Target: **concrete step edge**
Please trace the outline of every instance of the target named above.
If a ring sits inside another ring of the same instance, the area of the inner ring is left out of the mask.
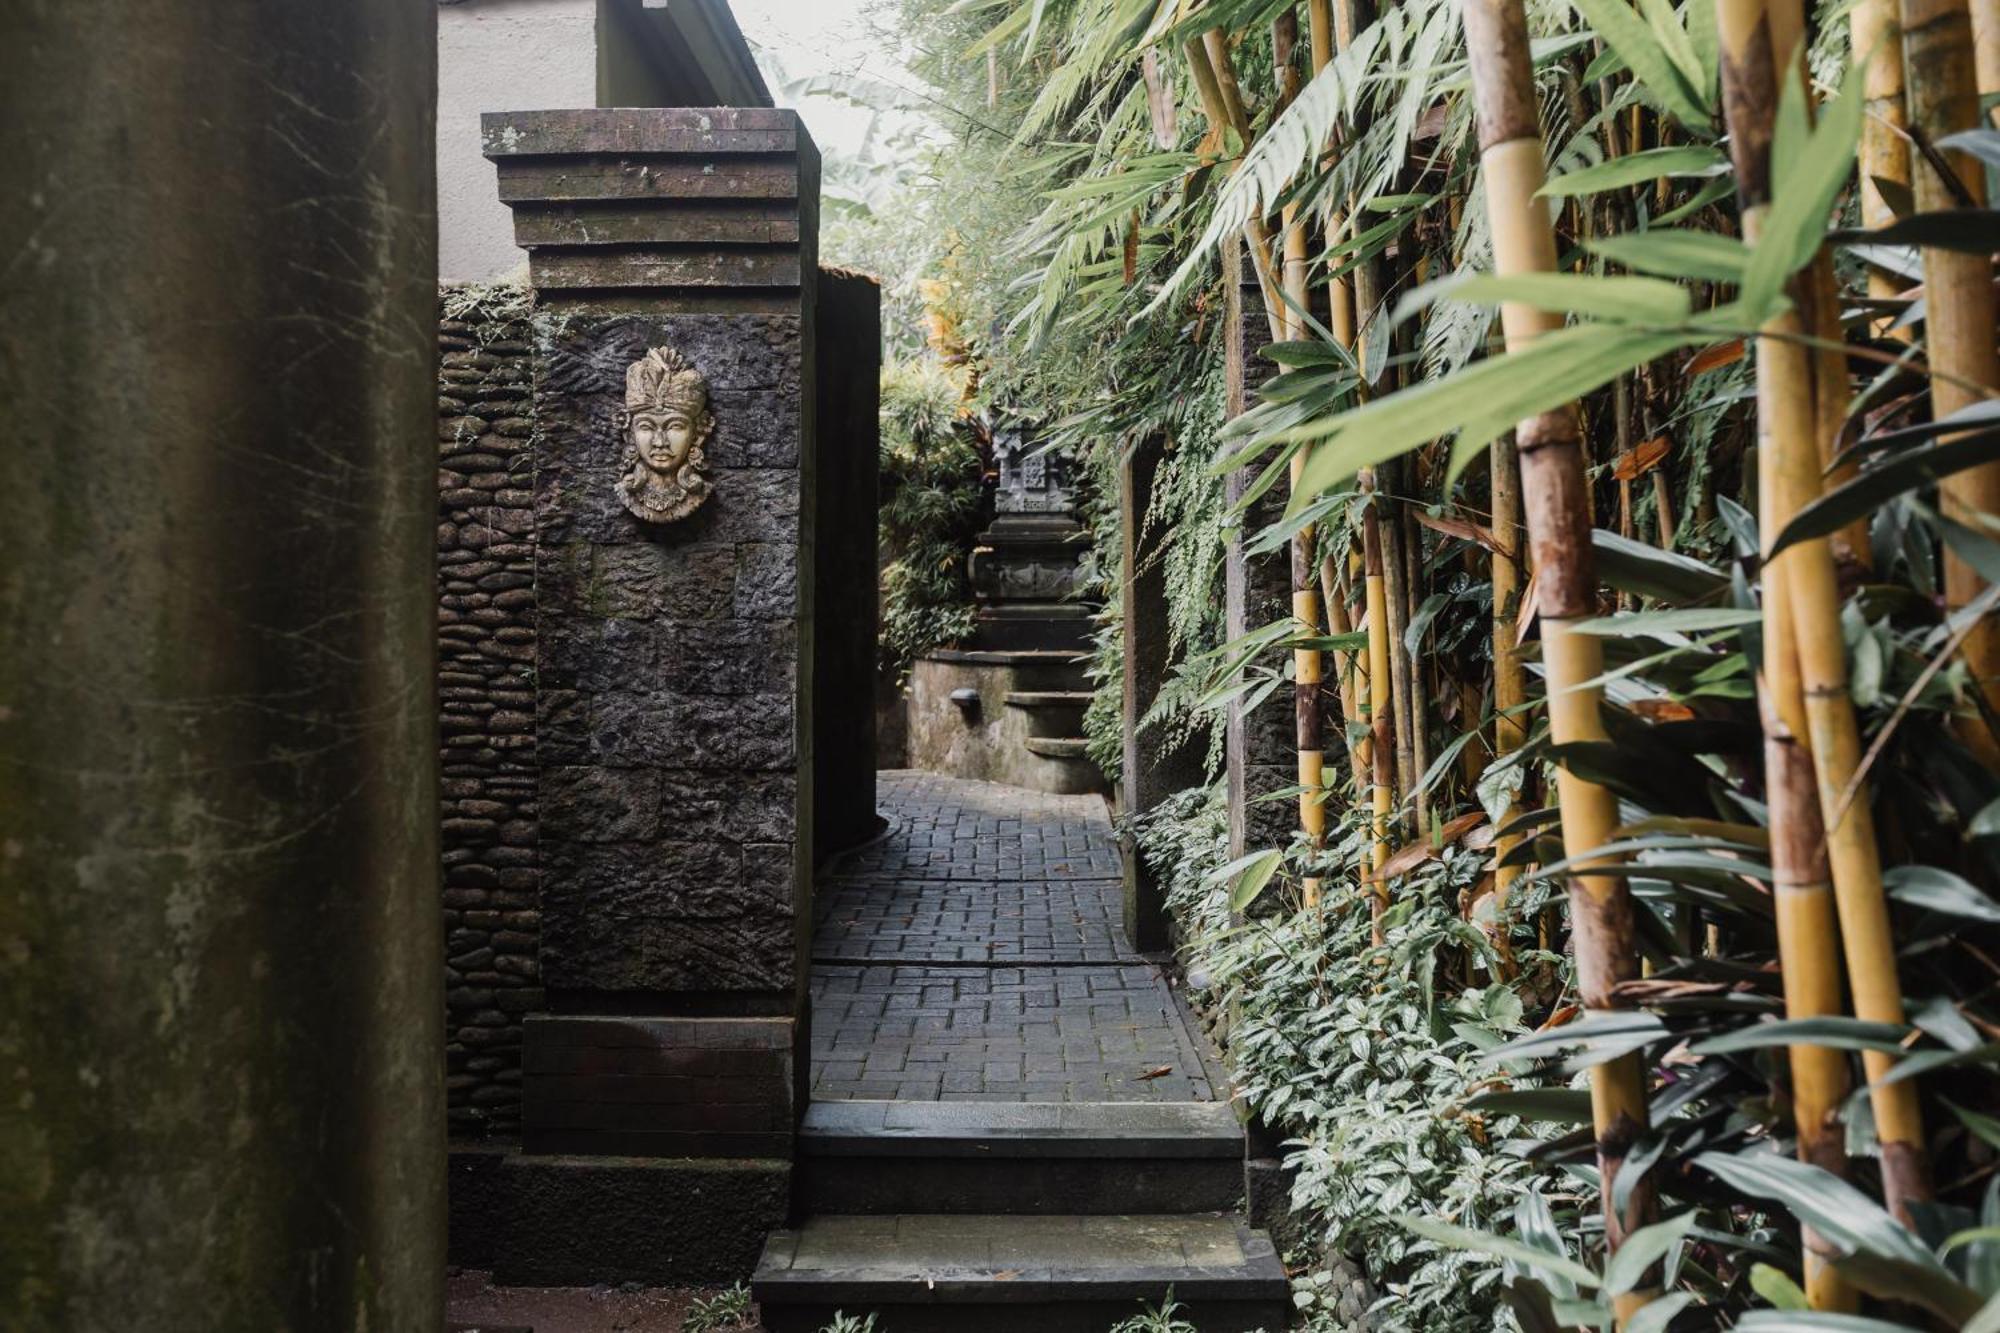
[[[1241,1158],[1245,1132],[1228,1103],[1015,1103],[816,1102],[809,1106],[797,1139],[797,1151],[803,1156],[927,1156],[1028,1157]]]

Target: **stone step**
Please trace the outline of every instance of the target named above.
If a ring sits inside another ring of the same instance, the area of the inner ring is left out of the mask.
[[[1028,710],[1053,709],[1086,709],[1094,696],[1090,690],[1050,690],[1046,691],[1014,691],[1007,694],[1005,701],[1007,706]]]
[[[796,1143],[794,1190],[800,1211],[815,1214],[1089,1214],[1221,1212],[1239,1207],[1244,1190],[1242,1129],[1229,1105],[1215,1102],[1023,1103],[828,1101],[810,1104]]]
[[[751,1284],[768,1333],[817,1333],[837,1312],[875,1316],[880,1333],[1100,1333],[1171,1292],[1201,1333],[1280,1333],[1291,1305],[1285,1273],[1268,1236],[1229,1216],[955,1216],[950,1215],[811,1216],[797,1229],[772,1234]]]
[[[1084,759],[1087,755],[1088,741],[1080,737],[1027,737],[1023,743],[1031,753],[1047,758],[1056,759]]]

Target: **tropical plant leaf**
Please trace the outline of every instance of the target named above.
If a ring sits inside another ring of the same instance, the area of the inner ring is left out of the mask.
[[[1737,1189],[1752,1196],[1779,1201],[1819,1234],[1836,1266],[1859,1287],[1880,1297],[1911,1301],[1952,1319],[1967,1319],[1981,1304],[1979,1296],[1957,1280],[1909,1230],[1857,1189],[1823,1169],[1766,1151],[1750,1151],[1737,1154],[1705,1153],[1695,1158],[1695,1164]]]
[[[1595,1289],[1599,1284],[1597,1275],[1580,1263],[1565,1256],[1553,1254],[1517,1240],[1410,1214],[1397,1214],[1391,1219],[1413,1233],[1446,1247],[1483,1253],[1518,1263],[1531,1269],[1555,1274],[1581,1287]]]
[[[1801,508],[1772,544],[1770,554],[1775,554],[1798,542],[1824,536],[1871,513],[1894,498],[1937,483],[1944,478],[2000,459],[2000,429],[1992,429],[1896,454]]]
[[[1580,621],[1570,627],[1572,632],[1614,638],[1628,638],[1649,635],[1694,633],[1742,627],[1761,623],[1763,613],[1756,609],[1718,607],[1675,609],[1629,613]]]
[[[1758,320],[1772,309],[1787,278],[1812,259],[1821,244],[1830,207],[1850,175],[1864,108],[1859,63],[1850,68],[1839,95],[1822,106],[1819,120],[1797,154],[1773,152],[1774,178],[1771,204],[1764,213],[1761,230],[1741,285],[1740,301]],[[1799,79],[1787,77],[1781,98],[1781,123],[1788,110],[1802,121],[1806,94]]]
[[[1734,283],[1741,282],[1753,251],[1738,239],[1714,234],[1668,228],[1655,229],[1609,237],[1587,243],[1587,248],[1594,254],[1638,271],[1675,277]]]
[[[1901,902],[1946,915],[2000,925],[2000,903],[1968,881],[1943,867],[1919,864],[1892,867],[1884,872],[1884,884],[1891,896]]]
[[[1943,249],[1979,255],[1991,254],[2000,249],[2000,209],[1954,209],[1936,212],[1912,214],[1882,228],[1836,230],[1828,234],[1828,242],[1842,246],[1913,246]]]
[[[1790,1045],[1808,1045],[1851,1050],[1868,1050],[1903,1053],[1903,1041],[1911,1035],[1911,1029],[1900,1025],[1871,1022],[1845,1017],[1828,1016],[1763,1022],[1694,1043],[1689,1049],[1696,1054],[1717,1054]]]
[[[1604,582],[1617,589],[1679,605],[1707,601],[1728,591],[1728,576],[1699,560],[1628,539],[1608,530],[1597,529],[1591,534],[1598,576]]]
[[[1649,1269],[1663,1258],[1669,1250],[1687,1236],[1698,1221],[1697,1212],[1689,1211],[1678,1216],[1648,1225],[1632,1232],[1609,1257],[1602,1275],[1602,1287],[1607,1294],[1615,1296],[1631,1291],[1644,1279]]]
[[[1573,7],[1619,57],[1660,105],[1690,130],[1707,133],[1713,117],[1704,98],[1646,20],[1620,0],[1570,0]]]
[[[1727,169],[1727,160],[1717,149],[1705,146],[1680,146],[1646,150],[1610,159],[1594,166],[1563,174],[1550,179],[1538,192],[1540,196],[1562,198],[1589,194],[1673,176],[1708,176]]]

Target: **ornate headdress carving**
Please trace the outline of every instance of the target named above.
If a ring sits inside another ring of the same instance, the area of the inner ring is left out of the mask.
[[[627,369],[625,406],[627,410],[680,410],[692,420],[708,416],[708,392],[706,378],[673,348],[653,348]]]
[[[624,445],[618,492],[629,512],[648,522],[670,522],[692,513],[705,500],[711,488],[701,471],[705,465],[704,446],[714,426],[706,378],[673,348],[653,348],[627,368],[624,407],[616,419]]]

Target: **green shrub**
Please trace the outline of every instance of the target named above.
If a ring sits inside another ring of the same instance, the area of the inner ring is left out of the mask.
[[[961,387],[931,360],[920,358],[884,368],[882,377],[880,538],[883,559],[880,643],[884,668],[901,678],[916,655],[963,640],[974,624],[967,563],[983,506],[981,460],[959,415]]]

